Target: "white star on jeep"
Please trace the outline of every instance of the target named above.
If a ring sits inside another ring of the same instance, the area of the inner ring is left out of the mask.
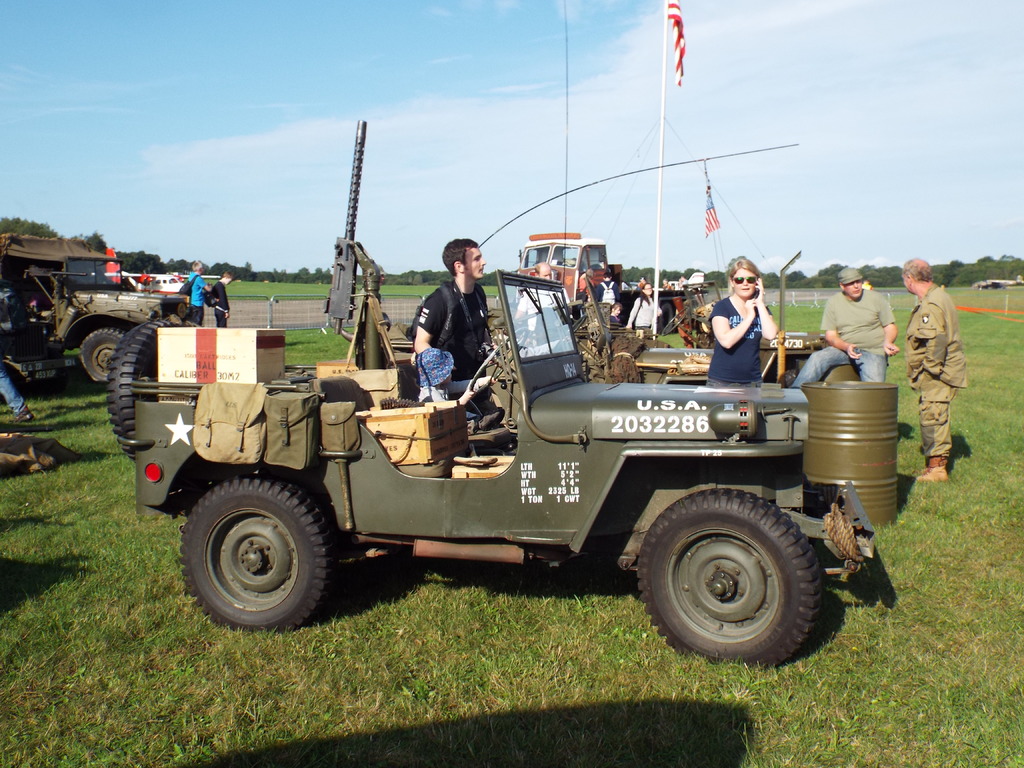
[[[190,445],[188,434],[194,427],[194,425],[187,425],[183,423],[183,419],[181,413],[179,412],[176,423],[172,424],[165,424],[172,434],[172,438],[169,445],[172,445],[179,440],[183,441],[186,445]]]

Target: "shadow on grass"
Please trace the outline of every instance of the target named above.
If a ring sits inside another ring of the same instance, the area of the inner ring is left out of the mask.
[[[915,482],[915,475],[911,474],[897,474],[897,517],[902,514],[909,499],[911,491]]]
[[[57,583],[74,577],[82,568],[82,559],[72,556],[34,563],[28,563],[0,557],[0,583],[4,584],[0,592],[0,615],[10,612],[22,602],[40,595]]]
[[[462,765],[513,766],[578,765],[615,766],[737,768],[746,762],[747,746],[756,737],[749,713],[744,706],[705,702],[656,700],[634,703],[611,703],[535,711],[519,711],[327,739],[305,740],[248,752],[237,752],[191,765],[195,768],[231,768],[243,766],[280,766],[284,768],[325,768],[329,766],[450,766]]]
[[[964,436],[959,434],[952,435],[952,443],[951,452],[949,460],[949,471],[953,471],[957,462],[961,458],[970,458],[972,455],[972,450],[970,445]]]
[[[898,515],[902,514],[903,510],[909,499],[910,493],[915,483],[918,473],[925,468],[926,462],[922,455],[919,467],[909,474],[899,474],[897,481],[897,503]],[[952,435],[952,446],[947,469],[952,473],[959,458],[969,458],[973,455],[971,447],[964,435]],[[903,437],[903,427],[908,425],[900,424],[901,438]]]
[[[826,646],[840,633],[845,622],[846,613],[849,609],[874,606],[880,603],[891,610],[898,602],[898,595],[889,575],[881,554],[876,552],[875,557],[867,562],[861,571],[845,580],[826,579],[819,616],[808,640],[793,659],[795,660],[813,655]],[[853,600],[852,604],[840,595],[845,592]]]
[[[637,594],[636,574],[620,570],[613,560],[583,557],[571,560],[556,567],[541,562],[529,562],[523,565],[418,558],[402,553],[383,557],[344,563],[340,566],[337,593],[323,612],[321,620],[365,612],[380,604],[400,601],[416,590],[429,578],[439,579],[450,588],[480,587],[494,593],[528,597],[549,597],[571,599],[581,595],[619,596]]]

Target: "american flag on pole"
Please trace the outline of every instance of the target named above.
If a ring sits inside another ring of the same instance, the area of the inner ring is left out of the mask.
[[[681,85],[683,74],[683,59],[685,55],[685,46],[684,27],[679,3],[670,1],[668,4],[668,17],[671,22],[674,36],[675,65],[676,81],[677,85]]]
[[[705,222],[705,235],[706,237],[720,228],[720,225],[711,195],[711,188],[709,184],[706,189],[707,196]]]

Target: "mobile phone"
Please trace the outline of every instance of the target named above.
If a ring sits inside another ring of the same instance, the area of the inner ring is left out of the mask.
[[[760,296],[760,289],[755,289],[755,291],[752,298],[756,298]]]

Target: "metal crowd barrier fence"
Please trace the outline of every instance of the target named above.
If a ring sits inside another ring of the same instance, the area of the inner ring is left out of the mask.
[[[280,294],[282,295],[230,297],[231,310],[228,326],[236,328],[316,329],[331,327],[325,311],[326,298],[318,294]],[[382,310],[392,323],[410,324],[417,308],[426,296],[395,295],[389,296],[385,294],[382,298]],[[807,306],[822,307],[835,290],[787,289],[786,302],[788,306]],[[882,291],[894,310],[911,309],[916,301],[913,295],[903,292]],[[215,327],[214,309],[206,307],[203,326]],[[779,291],[769,289],[767,299],[772,306],[779,304]],[[489,303],[493,308],[497,303],[496,297],[490,297]]]
[[[285,294],[287,295],[230,297],[230,313],[227,327],[238,328],[268,328],[292,330],[330,328],[329,319],[325,312],[326,299],[323,295],[303,294]],[[410,324],[418,307],[425,297],[405,295],[382,295],[381,303],[383,312],[393,324]],[[204,327],[215,327],[214,309],[207,307],[204,314]],[[493,306],[497,303],[495,296],[489,303]]]

